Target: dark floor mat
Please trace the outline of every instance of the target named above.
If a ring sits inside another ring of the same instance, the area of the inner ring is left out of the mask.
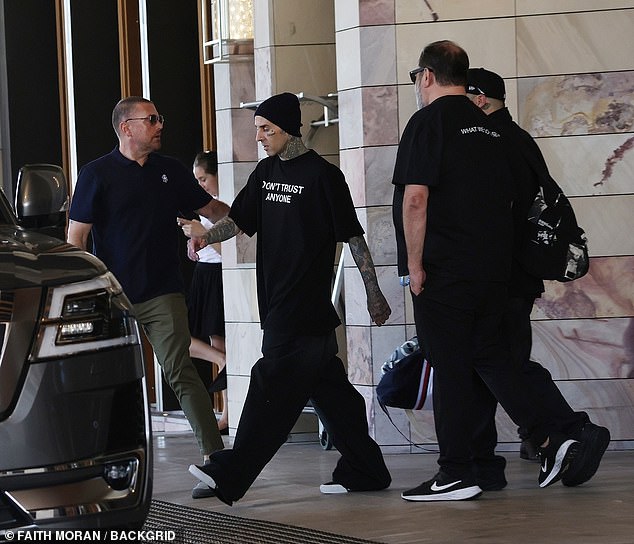
[[[156,539],[147,541],[156,543],[217,544],[378,544],[371,541],[277,523],[250,519],[197,509],[153,499],[145,525],[143,529],[150,532],[147,536]]]

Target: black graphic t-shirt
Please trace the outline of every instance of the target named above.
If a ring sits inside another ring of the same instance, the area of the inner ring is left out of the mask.
[[[340,322],[331,302],[332,281],[336,244],[364,233],[356,215],[348,187],[340,170],[312,150],[291,160],[283,161],[277,156],[266,158],[260,161],[233,203],[229,215],[241,230],[249,236],[257,233],[257,266],[258,300],[262,329],[299,334],[323,334],[334,329]]]
[[[427,275],[441,276],[446,279],[488,281],[506,281],[510,273],[512,233],[511,204],[515,190],[500,135],[493,127],[485,114],[464,96],[442,96],[414,114],[406,126],[399,145],[393,179],[394,189],[394,220],[399,248],[399,275],[406,275],[402,212],[404,188],[407,184],[426,185],[430,188],[427,209],[427,226],[424,244],[423,265]]]

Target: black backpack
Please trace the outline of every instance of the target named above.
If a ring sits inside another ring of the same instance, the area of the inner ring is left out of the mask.
[[[589,268],[589,259],[587,241],[584,230],[578,225],[573,208],[562,190],[549,174],[545,164],[539,164],[536,159],[527,153],[523,155],[539,178],[540,189],[530,210],[527,218],[528,224],[516,256],[523,269],[533,276],[543,280],[556,280],[562,282],[572,281],[585,275]]]

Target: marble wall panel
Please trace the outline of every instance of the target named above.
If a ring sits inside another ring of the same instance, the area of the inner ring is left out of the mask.
[[[335,45],[333,43],[296,47],[281,47],[275,49],[276,63],[276,69],[274,79],[276,87],[273,92],[291,91],[298,92],[302,91],[309,95],[326,95],[337,90],[337,84],[335,64]]]
[[[375,87],[362,87],[363,146],[396,145],[399,139],[398,120],[397,86],[379,86]]]
[[[388,26],[377,26],[360,28],[361,84],[366,86],[375,85],[394,85],[396,81],[395,27],[392,25]]]
[[[256,48],[254,51],[254,63],[257,68],[255,71],[255,91],[253,97],[245,102],[252,102],[258,100],[263,100],[271,96],[276,93],[275,84],[276,62],[275,47],[268,47]]]
[[[579,224],[585,231],[589,241],[589,251],[591,256],[601,256],[634,255],[634,238],[631,234],[634,230],[634,195],[616,196],[575,197],[570,199]]]
[[[586,276],[572,282],[561,283],[555,281],[545,282],[545,293],[535,303],[532,314],[532,319],[564,319],[587,318],[622,317],[634,317],[634,257],[630,256],[614,257],[591,258],[589,271]]]
[[[235,239],[236,257],[237,265],[245,265],[247,266],[254,265],[256,260],[256,256],[257,234],[250,238],[246,235],[240,235]]]
[[[230,91],[231,89],[230,80],[230,63],[216,63],[213,65],[214,83],[214,98],[216,111],[221,110],[232,108],[232,103]]]
[[[245,109],[232,109],[226,111],[230,112],[230,127],[222,126],[217,121],[217,134],[221,135],[230,135],[232,139],[232,146],[219,146],[218,153],[219,162],[254,162],[258,160],[257,147],[254,143],[255,139],[254,135],[255,131],[252,111]],[[230,160],[224,160],[226,154],[221,152],[222,147],[230,147],[231,151]],[[216,120],[220,120],[220,115],[218,115]]]
[[[244,322],[255,323],[259,322],[259,317],[257,299],[257,290],[255,268],[245,268],[243,269],[223,269],[223,278],[225,317],[226,322]]]
[[[403,344],[406,339],[406,330],[404,325],[385,325],[381,327],[371,327],[372,347],[372,366],[371,371],[366,377],[368,385],[374,385],[378,384],[382,376],[382,366],[384,362],[388,361],[393,354],[396,348]]]
[[[383,87],[378,86],[340,91],[338,97],[340,122],[339,127],[340,146],[342,150],[359,147],[381,145],[396,145],[398,141],[398,113],[397,88],[393,86]]]
[[[518,83],[520,120],[519,124],[534,136],[555,136],[589,134],[609,134],[623,132],[631,132],[634,128],[634,71],[629,70],[615,73],[601,72],[589,74],[575,74],[545,77],[523,78]]]
[[[360,28],[356,27],[341,31],[336,33],[336,48],[339,53],[336,57],[337,79],[337,87],[339,91],[346,89],[360,88],[362,67],[361,62],[361,49],[360,45],[361,35]],[[345,50],[345,55],[340,53]]]
[[[365,201],[367,206],[391,206],[393,195],[393,188],[392,181],[394,166],[396,158],[397,146],[393,145],[391,146],[365,147],[363,150],[365,182]]]
[[[359,393],[363,396],[366,407],[366,412],[369,429],[370,436],[374,437],[375,421],[375,413],[373,400],[374,392],[374,388],[370,386],[357,385],[355,387]]]
[[[395,9],[394,0],[359,0],[359,23],[361,26],[372,25],[383,25],[388,24],[393,25],[395,21]]]
[[[334,0],[335,29],[338,34],[341,31],[360,26],[359,25],[359,1],[343,0]]]
[[[437,442],[434,421],[434,412],[430,409],[424,409],[422,410],[403,410],[410,424],[411,439],[415,444],[428,445],[430,452],[439,451],[434,446]]]
[[[372,352],[371,331],[370,327],[348,326],[346,329],[346,343],[348,366],[348,375],[351,383],[361,385],[371,384],[372,368]]]
[[[340,149],[343,150],[354,148],[359,148],[363,146],[363,131],[362,90],[358,88],[347,90],[338,90],[339,122],[339,133]]]
[[[408,441],[411,433],[410,428],[410,423],[405,410],[393,408],[387,408],[392,421],[391,422],[378,403],[375,398],[374,402],[375,420],[375,438],[380,445],[383,453],[409,453],[410,449],[410,445]],[[401,450],[387,450],[385,446],[400,446]]]
[[[414,85],[410,84],[398,85],[398,113],[399,135],[399,140],[407,124],[407,123],[413,114],[417,111],[417,107],[415,93]],[[416,60],[413,65],[416,65]]]
[[[586,11],[591,11],[634,7],[632,0],[530,0],[516,0],[516,15],[526,15]]]
[[[375,206],[367,209],[367,229],[366,231],[368,244],[375,266],[388,265],[396,262],[396,249],[394,229],[392,218],[392,210],[391,206]]]
[[[274,28],[274,45],[281,46],[315,44],[334,42],[334,1],[323,1],[311,2],[292,0],[274,0],[273,4]]]
[[[228,375],[228,385],[227,389],[228,403],[229,427],[233,429],[237,428],[239,423],[244,403],[247,393],[250,381],[249,376],[234,376]]]
[[[257,165],[257,161],[247,162],[240,162],[230,163],[227,165],[219,164],[219,186],[221,199],[225,199],[226,203],[231,203],[235,197],[246,184],[249,176]],[[253,137],[253,145],[255,149],[258,145]],[[228,181],[229,185],[225,186],[225,181]]]
[[[607,11],[523,17],[516,18],[517,34],[517,76],[537,76],[555,74],[570,74],[624,70],[632,70],[634,61],[634,41],[631,37],[634,26],[634,10],[615,10]]]
[[[434,24],[411,24],[396,26],[397,75],[399,84],[405,84],[410,82],[408,71],[417,66],[420,54],[424,47],[433,41],[448,39],[456,42],[468,52],[471,66],[495,67],[494,71],[504,78],[516,77],[515,32],[515,22],[514,19],[488,19],[448,22],[441,22]]]
[[[273,12],[269,8],[270,0],[253,0],[254,22],[254,48],[267,47],[271,45],[273,40],[273,25],[274,27]]]
[[[608,195],[634,194],[634,137],[632,133],[622,134],[589,135],[581,137],[562,137],[538,138],[537,142],[549,167],[550,173],[563,189],[567,196]]]
[[[262,357],[261,350],[261,346],[263,334],[259,323],[244,323],[226,322],[226,339],[227,369],[228,375],[249,377],[253,365]]]
[[[241,102],[247,102],[252,101],[254,97],[255,81],[254,61],[251,59],[249,60],[242,60],[238,62],[233,62],[229,64],[229,70],[230,84],[229,88],[231,108],[239,108]]]
[[[471,0],[454,0],[450,1],[436,0],[430,0],[426,2],[413,2],[409,0],[395,0],[396,14],[396,23],[425,22],[439,22],[457,19],[485,19],[497,17],[508,17],[515,14],[515,0],[479,0],[475,3]]]
[[[337,32],[348,29],[360,26],[383,25],[394,24],[395,20],[395,13],[394,0],[334,0],[335,10],[335,28]]]
[[[214,93],[216,110],[235,108],[239,108],[241,102],[248,102],[254,100],[255,76],[253,59],[238,62],[226,63],[216,63],[213,65],[214,73]]]
[[[365,186],[366,182],[364,161],[365,161],[365,148],[355,148],[353,149],[343,149],[340,153],[340,159],[341,169],[344,174],[349,187],[354,206],[357,207],[364,207],[366,204],[366,190]]]
[[[346,267],[344,271],[345,299],[345,322],[348,327],[353,326],[370,326],[370,318],[367,309],[365,290],[358,269]],[[346,261],[351,263],[351,259]]]
[[[534,321],[532,325],[533,335],[532,359],[540,363],[552,373],[554,380],[567,379],[577,380],[584,379],[598,379],[634,377],[634,318],[591,319]]]

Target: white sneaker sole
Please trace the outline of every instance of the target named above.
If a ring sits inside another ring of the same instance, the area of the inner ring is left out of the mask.
[[[211,476],[208,475],[197,467],[197,466],[193,464],[189,466],[189,472],[198,479],[212,489],[214,489],[217,487],[216,483]]]
[[[340,484],[332,483],[328,484],[320,484],[320,492],[323,494],[343,494],[348,493],[348,489]]]

